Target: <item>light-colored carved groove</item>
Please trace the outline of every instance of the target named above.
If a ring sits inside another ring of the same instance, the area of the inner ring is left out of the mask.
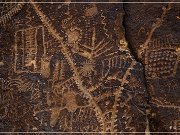
[[[160,105],[156,104],[157,107],[168,108],[178,109],[180,112],[180,107],[179,106],[169,105]]]
[[[172,3],[169,3],[168,2],[167,8],[163,7],[163,12],[161,16],[159,17],[161,18],[157,18],[157,21],[153,24],[152,29],[148,32],[148,36],[146,40],[141,46],[141,48],[138,52],[138,57],[141,58],[141,54],[145,51],[144,50],[148,48],[148,44],[151,40],[153,34],[155,30],[161,26],[163,21],[164,21],[164,19],[168,12],[171,8]],[[175,1],[173,0],[171,0],[171,2]]]
[[[171,103],[166,101],[167,102],[163,102],[155,98],[154,99],[153,97],[151,102],[154,104],[159,107],[168,108],[179,109],[180,112],[180,106],[177,106]]]
[[[26,16],[27,20],[26,22],[25,22],[27,26],[31,27],[31,23],[33,20],[33,18],[31,17],[31,13],[30,9],[31,11],[29,4],[26,10],[27,14]]]
[[[107,93],[104,93],[100,96],[98,97],[94,97],[94,100],[97,102],[99,102],[104,99],[108,97],[112,97],[114,94],[111,92],[105,92]]]
[[[173,37],[173,35],[171,34],[167,34],[169,35],[164,35],[157,38],[151,40],[148,44],[148,50],[151,51],[158,51],[163,49],[163,50],[167,49],[169,50],[173,49],[172,50],[176,49],[179,44],[178,39]]]
[[[178,65],[180,61],[180,47],[179,47],[176,49],[176,53],[177,57],[176,62],[174,67],[173,74],[176,74],[178,67]]]
[[[108,38],[109,38],[109,34],[108,33],[107,34],[108,30],[106,27],[107,23],[106,25],[105,19],[105,15],[104,17],[103,13],[101,13],[101,17],[102,19],[101,23],[103,24],[103,28],[105,32],[105,34],[107,37]]]
[[[74,75],[74,80],[79,89],[83,94],[85,98],[87,98],[89,102],[92,106],[95,112],[96,112],[96,116],[99,121],[101,125],[101,130],[103,131],[105,130],[104,125],[104,120],[101,109],[100,108],[94,100],[92,95],[84,88],[77,69],[73,61],[73,59],[70,52],[68,50],[66,46],[66,43],[63,42],[63,38],[61,37],[53,26],[51,22],[50,21],[41,10],[39,6],[35,3],[33,3],[33,0],[31,0],[31,4],[36,12],[39,16],[40,17],[43,24],[47,27],[48,31],[61,45],[61,50],[66,59],[72,70]]]
[[[126,123],[126,130],[127,128],[131,130],[129,131],[131,131],[135,132],[135,128],[131,126],[130,125],[132,120],[132,116],[131,116],[127,113],[131,112],[130,108],[128,104],[128,102],[132,99],[132,95],[128,94],[128,98],[127,98],[122,106],[125,107],[126,107],[124,112],[125,112],[123,116],[123,118],[124,116],[127,122]]]
[[[24,82],[20,79],[13,79],[10,81],[6,81],[5,85],[6,83],[5,87],[8,88],[15,86],[20,87],[21,87],[21,86],[23,83]]]
[[[121,95],[122,94],[122,90],[124,89],[123,87],[127,82],[128,84],[127,77],[131,75],[130,70],[131,72],[131,68],[132,70],[136,63],[135,61],[132,61],[130,66],[129,67],[126,71],[122,79],[121,85],[118,89],[115,94],[115,101],[112,113],[112,120],[111,129],[112,133],[114,131],[116,131],[117,124],[115,124],[117,120],[117,115],[118,111],[117,107],[121,104],[119,104]]]
[[[4,25],[7,21],[11,19],[11,17],[17,13],[17,12],[21,10],[24,4],[25,3],[18,3],[17,6],[15,6],[11,9],[10,10],[7,14],[4,14],[4,15],[0,17],[0,25]]]

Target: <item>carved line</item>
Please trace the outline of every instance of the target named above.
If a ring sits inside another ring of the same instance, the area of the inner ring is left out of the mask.
[[[44,14],[41,10],[39,6],[35,3],[34,2],[33,4],[34,0],[31,0],[31,4],[41,19],[41,20],[43,23],[47,28],[50,34],[52,34],[58,41],[59,43],[63,43],[65,44],[62,44],[61,49],[62,53],[63,53],[72,69],[74,74],[75,82],[78,87],[87,99],[89,99],[89,102],[93,107],[96,113],[97,119],[98,117],[100,124],[101,122],[101,127],[104,132],[105,127],[104,129],[104,120],[101,109],[99,107],[95,101],[94,100],[91,94],[88,92],[86,90],[83,86],[81,79],[76,67],[75,66],[73,62],[72,57],[70,53],[67,49],[65,45],[67,44],[62,41],[64,40],[63,39],[58,33],[55,29],[50,22],[50,21]]]
[[[12,16],[22,9],[22,8],[24,4],[25,3],[19,3],[18,5],[14,7],[6,14],[5,14],[1,17],[0,18],[0,25],[2,25],[3,23],[3,25],[10,19],[11,19]]]
[[[130,66],[126,71],[126,72],[123,77],[122,79],[121,86],[116,92],[115,95],[115,102],[112,115],[112,120],[111,131],[117,131],[113,129],[118,126],[117,125],[117,124],[114,123],[117,121],[117,112],[118,114],[117,107],[119,106],[118,102],[119,103],[123,88],[123,86],[127,83],[128,83],[127,79],[129,75],[130,76],[131,75],[130,71],[132,70],[130,69],[134,69],[133,68],[136,63],[137,62],[133,61],[132,62]]]
[[[150,41],[155,30],[160,27],[162,23],[164,20],[163,20],[167,14],[168,12],[171,8],[172,3],[168,3],[167,8],[163,7],[163,12],[160,18],[158,18],[158,19],[154,25],[153,25],[151,30],[150,31],[146,40],[145,43],[144,42],[142,46],[141,44],[141,48],[138,52],[138,57],[140,58],[141,57],[141,53],[144,52],[145,48],[146,50],[148,46],[148,44]],[[173,1],[175,0],[171,0],[171,2]]]

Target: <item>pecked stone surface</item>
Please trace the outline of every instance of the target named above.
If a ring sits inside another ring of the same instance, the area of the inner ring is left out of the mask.
[[[51,132],[89,132],[131,132],[131,134],[136,134],[133,132],[141,132],[145,135],[145,131],[162,132],[179,132],[179,94],[180,90],[179,69],[179,23],[179,4],[168,3],[160,4],[138,4],[106,3],[108,4],[96,3],[72,3],[68,0],[64,3],[36,3],[32,0],[28,3],[8,4],[6,3],[0,4],[0,103],[0,132],[36,132],[40,131]],[[113,0],[109,2],[117,2],[117,0]]]
[[[25,4],[1,4],[0,37],[1,56],[0,75],[0,87],[1,91],[0,100],[0,132],[29,132],[43,131],[52,132],[145,132],[147,121],[146,116],[147,98],[147,94],[144,83],[144,79],[143,66],[135,60],[128,48],[127,42],[124,36],[124,28],[122,24],[124,13],[122,4],[86,4],[82,4],[66,3],[62,4],[52,3],[31,3]]]
[[[180,94],[180,68],[179,64],[180,48],[180,39],[179,41],[180,33],[180,21],[179,17],[180,9],[180,4],[169,3],[153,4],[152,3],[148,4],[124,4],[124,8],[126,13],[125,18],[124,25],[126,29],[126,36],[133,51],[136,56],[136,59],[142,63],[144,67],[145,73],[145,77],[147,86],[147,90],[150,94],[149,103],[152,109],[148,111],[149,117],[150,127],[151,131],[160,132],[179,132],[180,130]]]

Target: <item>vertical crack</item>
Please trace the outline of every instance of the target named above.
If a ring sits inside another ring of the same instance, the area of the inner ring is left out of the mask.
[[[140,62],[132,46],[130,42],[128,42],[127,30],[126,25],[126,20],[125,22],[127,14],[125,7],[125,5],[128,5],[125,3],[123,3],[123,7],[122,5],[124,12],[124,16],[123,17],[122,24],[124,28],[124,33],[125,39],[126,39],[128,43],[128,47],[135,60],[140,63]]]
[[[151,97],[149,91],[147,89],[147,82],[145,74],[145,68],[143,64],[138,57],[138,56],[134,50],[134,49],[129,41],[129,37],[127,35],[127,26],[126,21],[127,13],[125,7],[125,5],[128,5],[125,3],[123,3],[123,7],[124,13],[122,24],[124,28],[125,33],[124,34],[125,38],[128,43],[128,47],[130,52],[133,56],[136,61],[141,64],[143,68],[142,67],[143,71],[143,77],[144,81],[143,81],[147,96],[146,99],[143,104],[144,104],[144,108],[146,109],[146,129],[143,130],[146,132],[145,135],[150,135],[150,126],[151,128],[149,116],[150,115],[149,112],[151,111],[149,111],[151,107],[150,108],[150,103]]]

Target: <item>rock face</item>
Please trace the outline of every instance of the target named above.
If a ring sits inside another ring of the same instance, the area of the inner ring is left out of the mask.
[[[180,132],[180,70],[179,66],[180,50],[180,42],[179,38],[180,34],[180,20],[179,16],[180,8],[180,4],[167,3],[165,4],[154,4],[126,4],[124,7],[126,13],[125,17],[125,21],[126,35],[132,50],[133,50],[136,57],[144,66],[146,82],[147,86],[147,90],[150,94],[149,106],[151,106],[150,117],[150,125],[151,131],[166,132]]]
[[[162,4],[141,4],[103,3],[71,3],[68,1],[65,3],[36,3],[32,0],[28,3],[18,3],[10,4],[4,3],[0,5],[0,50],[1,54],[0,59],[0,132],[35,132],[39,131],[52,132],[94,132],[128,132],[134,134],[138,132],[152,131],[165,132],[169,131],[178,132],[180,120],[179,113],[179,75],[179,55],[180,51],[179,36],[179,5],[170,3]]]

